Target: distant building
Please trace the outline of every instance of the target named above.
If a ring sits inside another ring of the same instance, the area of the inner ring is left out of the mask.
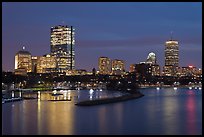
[[[135,69],[135,65],[137,64],[131,64],[130,67],[130,71],[129,72],[131,73],[137,71]]]
[[[152,52],[151,51],[148,55],[146,63],[152,64],[156,64],[157,63],[156,60],[156,54]]]
[[[26,51],[25,48],[25,47],[22,48],[24,49],[16,53],[15,58],[15,74],[20,75],[26,75],[27,73],[32,71],[32,67],[31,56],[30,52]]]
[[[57,65],[56,63],[56,68],[57,72],[66,72],[66,71],[75,69],[75,54],[74,50],[75,44],[75,34],[74,30],[76,30],[71,26],[72,27],[64,26],[59,25],[51,28],[51,38],[50,42],[51,48],[51,56],[52,56],[56,57]]]
[[[112,60],[112,74],[115,75],[121,75],[125,73],[125,64],[123,60],[114,59],[116,60]]]
[[[166,76],[176,76],[178,71],[177,68],[178,70],[179,64],[179,45],[178,41],[174,40],[169,40],[165,42],[165,65],[163,69],[163,74]]]
[[[136,79],[139,81],[144,81],[142,82],[150,80],[152,77],[153,76],[160,76],[160,66],[157,64],[153,64],[145,62],[141,62],[138,64],[132,64],[130,65],[131,71],[129,72],[133,72],[136,73]]]
[[[46,73],[55,72],[56,64],[56,57],[51,56],[48,54],[49,55],[42,56],[38,56],[37,59],[37,63],[36,67],[37,73]]]
[[[161,75],[160,72],[160,66],[157,64],[151,64],[151,71],[152,69],[151,75],[154,76],[160,76]]]
[[[99,73],[100,74],[109,75],[111,72],[111,59],[107,57],[100,57],[98,61]]]
[[[165,65],[163,68],[163,76],[178,76],[180,72],[180,67],[171,65]]]
[[[39,57],[35,56],[33,56],[31,57],[32,63],[32,72],[37,73],[37,58]]]
[[[202,75],[202,69],[199,69],[195,67],[190,65],[191,66],[186,67],[182,67],[182,71],[181,76],[188,76],[197,77],[201,77]]]
[[[143,77],[143,76],[145,77],[149,76],[147,77],[152,76],[160,76],[160,67],[157,63],[156,58],[156,54],[152,52],[151,51],[148,55],[146,62],[141,62],[138,64],[131,64],[130,67],[130,72],[136,72]]]
[[[150,80],[152,71],[151,64],[146,63],[142,62],[143,63],[135,64],[135,68],[136,78],[139,82],[144,82],[148,81],[149,78]]]

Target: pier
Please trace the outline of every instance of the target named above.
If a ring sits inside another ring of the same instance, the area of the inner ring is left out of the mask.
[[[75,104],[75,105],[82,106],[90,106],[104,104],[113,103],[117,102],[124,101],[132,99],[136,99],[145,96],[141,93],[139,92],[135,92],[137,93],[123,95],[118,97],[109,98],[105,98],[101,99],[93,100],[82,101]]]

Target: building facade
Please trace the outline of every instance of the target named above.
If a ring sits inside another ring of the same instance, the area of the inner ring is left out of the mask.
[[[146,63],[152,64],[156,64],[157,63],[156,60],[156,54],[152,52],[151,51],[148,55]]]
[[[66,71],[75,69],[75,54],[74,50],[75,44],[75,34],[74,30],[75,30],[71,25],[71,27],[59,25],[51,28],[51,38],[50,42],[51,48],[51,56],[57,57],[56,58],[56,68],[57,72],[66,72]]]
[[[135,65],[137,64],[130,64],[130,68],[129,72],[132,73],[136,71],[135,69]]]
[[[112,74],[115,75],[121,75],[125,73],[125,64],[123,60],[114,59],[116,60],[112,60]]]
[[[108,75],[111,73],[111,59],[107,57],[100,57],[98,61],[99,73],[99,74]]]
[[[25,47],[22,48],[24,49],[16,53],[15,58],[15,74],[24,75],[28,74],[27,73],[32,71],[32,65],[31,56],[30,52],[26,51],[25,48]]]
[[[48,55],[42,56],[38,56],[37,59],[36,72],[39,73],[46,73],[55,72],[57,62],[56,64],[56,57],[52,56],[51,57],[48,53]]]
[[[177,70],[178,72],[177,68],[179,67],[179,45],[178,41],[174,40],[168,40],[170,41],[166,41],[165,44],[165,65],[163,70],[163,74],[166,76],[176,76],[177,74]]]

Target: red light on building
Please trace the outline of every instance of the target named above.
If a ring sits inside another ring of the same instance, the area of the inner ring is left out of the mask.
[[[191,65],[189,65],[189,68],[193,68],[193,66]]]

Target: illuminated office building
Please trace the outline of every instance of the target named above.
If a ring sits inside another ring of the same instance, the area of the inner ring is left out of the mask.
[[[124,74],[125,70],[125,65],[123,60],[122,60],[114,59],[116,60],[112,60],[112,74],[115,75],[120,75]]]
[[[130,72],[129,70],[130,73],[135,72],[135,65],[137,64],[131,64],[130,67]]]
[[[145,62],[141,62],[138,64],[133,64],[131,65],[134,69],[131,71],[136,73],[136,78],[139,80],[147,80],[151,78],[153,76],[160,76],[160,66],[157,64],[153,64]]]
[[[202,70],[195,67],[195,66],[190,65],[187,67],[182,67],[182,71],[181,76],[189,76],[198,77],[202,75]]]
[[[36,69],[37,73],[49,73],[53,71],[54,69],[55,71],[56,65],[56,57],[51,56],[48,54],[49,55],[42,56],[38,56],[37,58],[37,62]]]
[[[152,70],[151,75],[154,76],[160,76],[160,66],[157,64],[151,64],[151,72]]]
[[[143,78],[154,76],[160,76],[160,67],[157,63],[156,58],[156,54],[152,52],[151,51],[148,55],[146,62],[141,62],[138,64],[131,64],[130,67],[130,72],[136,72],[138,78],[139,77],[145,77]]]
[[[56,58],[56,71],[59,72],[66,72],[66,71],[75,69],[75,55],[74,51],[75,41],[75,34],[74,29],[73,27],[63,26],[59,25],[51,28],[51,39],[50,43],[51,47],[51,56],[57,57]]]
[[[163,69],[163,72],[165,76],[175,76],[177,75],[177,71],[179,70],[177,70],[179,66],[179,46],[178,41],[174,40],[168,40],[170,41],[166,41],[165,46],[165,65]]]
[[[110,74],[111,72],[111,59],[107,57],[100,57],[98,61],[99,73],[100,74],[105,74],[103,75],[107,74]]]
[[[148,55],[147,60],[145,63],[146,64],[150,64],[151,70],[150,74],[151,72],[151,76],[160,76],[160,67],[157,63],[156,54],[152,52],[151,51]]]
[[[27,72],[31,72],[32,71],[32,67],[31,56],[30,52],[26,51],[25,52],[25,47],[22,48],[24,49],[16,53],[15,58],[15,74],[24,75],[28,74],[27,73]]]

